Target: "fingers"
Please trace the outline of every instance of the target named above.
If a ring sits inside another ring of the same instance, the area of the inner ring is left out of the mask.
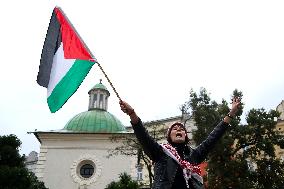
[[[241,99],[238,97],[234,97],[232,101],[233,101],[234,104],[234,102],[237,103],[241,102]]]
[[[120,101],[120,107],[126,109],[127,109],[129,105],[125,102],[124,101]]]
[[[232,100],[232,106],[230,111],[230,115],[233,115],[234,116],[241,107],[241,98],[237,97],[234,97]]]
[[[119,100],[119,103],[121,107],[125,107],[125,109],[128,105],[129,106],[126,102],[121,100],[120,102]]]
[[[241,102],[241,98],[237,97],[234,97],[232,100],[232,106],[237,106],[235,107],[240,108]]]
[[[125,113],[127,112],[126,105],[125,107],[125,102],[121,100],[119,102],[121,110]]]
[[[132,107],[127,103],[126,102],[121,100],[119,103],[120,105],[121,110],[125,113],[129,115],[129,113],[134,111]]]

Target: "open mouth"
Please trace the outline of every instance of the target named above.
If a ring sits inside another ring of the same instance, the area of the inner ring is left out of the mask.
[[[182,134],[180,133],[176,133],[176,137],[178,138],[182,137]]]

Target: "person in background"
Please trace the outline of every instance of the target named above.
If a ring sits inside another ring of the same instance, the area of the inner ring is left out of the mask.
[[[213,148],[216,143],[222,136],[229,127],[230,122],[234,117],[239,109],[241,103],[239,98],[234,98],[232,102],[232,106],[229,112],[219,123],[203,142],[195,148],[191,148],[188,144],[189,140],[185,126],[180,122],[176,122],[169,127],[167,133],[167,144],[158,144],[148,133],[139,117],[131,106],[126,101],[119,101],[121,110],[129,116],[131,121],[130,121],[133,128],[134,132],[144,151],[154,163],[154,180],[152,189],[200,189],[204,188],[203,181],[199,164],[203,162],[211,149]]]

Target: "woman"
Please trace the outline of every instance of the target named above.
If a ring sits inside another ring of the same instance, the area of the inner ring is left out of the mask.
[[[177,122],[170,126],[167,133],[167,144],[159,144],[149,135],[142,122],[132,107],[127,103],[123,101],[120,101],[121,110],[125,113],[130,116],[131,122],[134,132],[144,151],[155,164],[154,169],[154,180],[152,189],[186,189],[190,188],[195,189],[200,189],[204,188],[199,164],[203,162],[209,152],[224,133],[229,126],[230,121],[234,117],[240,106],[240,99],[234,98],[232,103],[232,107],[230,111],[218,125],[214,129],[204,141],[194,149],[188,146],[189,138],[188,138],[185,126],[181,123]]]

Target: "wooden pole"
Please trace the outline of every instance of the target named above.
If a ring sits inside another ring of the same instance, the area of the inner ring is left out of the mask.
[[[101,70],[106,78],[110,85],[114,91],[119,100],[120,102],[121,100],[121,99],[119,95],[114,87],[112,83],[105,72],[100,64],[100,63],[97,62],[98,65]]]

